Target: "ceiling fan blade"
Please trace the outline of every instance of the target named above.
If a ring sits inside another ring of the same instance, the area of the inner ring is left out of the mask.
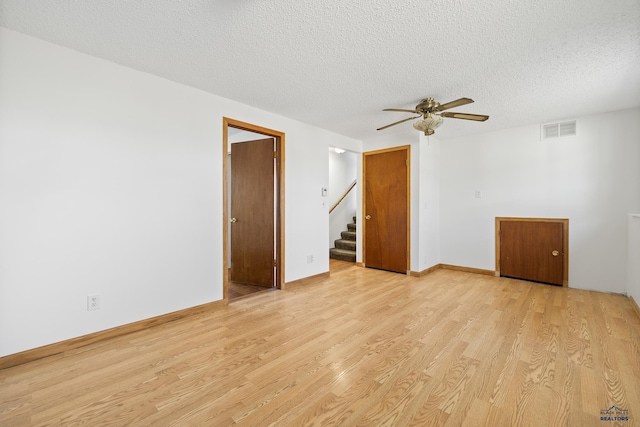
[[[415,119],[420,117],[422,116],[415,116],[417,117],[412,117],[395,122],[377,129],[379,131],[404,122]]]
[[[399,109],[389,108],[387,109],[383,109],[383,111],[388,111],[405,112],[414,113],[419,114],[419,112],[414,110],[403,109]]]
[[[443,104],[439,105],[435,110],[439,111],[443,111],[452,108],[472,103],[474,102],[472,99],[468,98],[460,98],[460,99]]]
[[[486,121],[489,117],[490,116],[484,115],[470,114],[466,113],[448,112],[444,112],[440,114],[440,116],[450,118],[463,119],[467,120],[480,121]]]

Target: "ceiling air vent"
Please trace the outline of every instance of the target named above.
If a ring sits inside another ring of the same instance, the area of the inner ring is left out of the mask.
[[[548,139],[569,136],[576,136],[576,121],[574,120],[572,121],[546,124],[542,126],[542,139]]]

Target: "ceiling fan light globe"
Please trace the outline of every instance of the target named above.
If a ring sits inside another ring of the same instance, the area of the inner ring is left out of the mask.
[[[417,130],[425,133],[425,135],[432,135],[435,129],[441,125],[443,121],[443,118],[439,116],[431,114],[421,120],[417,121],[413,123],[413,127]]]

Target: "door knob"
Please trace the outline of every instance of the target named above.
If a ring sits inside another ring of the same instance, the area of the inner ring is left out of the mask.
[[[367,220],[371,219],[371,216],[370,215],[366,215],[365,218]]]
[[[559,251],[555,250],[553,250],[552,253],[553,256],[556,257],[559,255]]]
[[[237,221],[237,220],[235,217],[231,219],[230,222],[232,223],[236,223]]]

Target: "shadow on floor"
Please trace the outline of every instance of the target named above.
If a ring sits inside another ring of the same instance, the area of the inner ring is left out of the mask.
[[[228,281],[228,298],[230,301],[236,299],[257,293],[262,292],[266,292],[271,291],[277,288],[267,288],[259,286],[244,284],[236,282]]]
[[[229,301],[257,293],[262,292],[266,292],[275,290],[278,288],[268,288],[229,281],[228,284],[228,297]],[[347,270],[356,267],[356,263],[340,260],[330,259],[330,273],[335,273]]]

